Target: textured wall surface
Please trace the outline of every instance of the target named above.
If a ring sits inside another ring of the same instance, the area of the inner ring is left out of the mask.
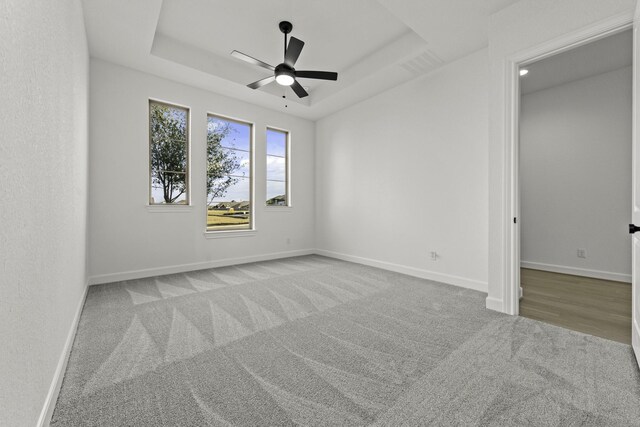
[[[120,280],[131,274],[146,276],[168,272],[168,267],[183,270],[204,268],[223,259],[235,263],[278,254],[282,256],[314,248],[314,122],[288,115],[99,60],[91,60],[90,138],[91,142],[89,209],[90,235],[90,276],[100,282]],[[206,151],[207,113],[214,113],[254,123],[255,141],[255,233],[248,237],[206,239],[204,234],[206,226]],[[191,209],[185,212],[151,212],[147,209],[149,189],[148,102],[150,98],[190,107],[191,120]],[[292,208],[266,208],[266,126],[289,130],[291,134],[291,192]]]
[[[0,426],[31,426],[36,424],[50,387],[86,283],[86,238],[88,52],[80,1],[3,0],[0,4],[0,161],[0,361]]]
[[[486,291],[487,261],[487,168],[488,73],[487,50],[481,50],[439,70],[323,119],[317,123],[316,159],[317,177],[317,245],[321,250],[386,263],[375,265]],[[436,261],[429,259],[432,251],[439,253]],[[345,219],[345,212],[351,212],[349,221]]]
[[[626,225],[631,222],[631,192],[632,68],[625,68],[522,96],[520,130],[521,247],[521,261],[575,268],[575,274],[593,275],[593,271],[615,273],[621,279],[631,276],[631,243]],[[577,258],[577,248],[587,249],[587,258]]]

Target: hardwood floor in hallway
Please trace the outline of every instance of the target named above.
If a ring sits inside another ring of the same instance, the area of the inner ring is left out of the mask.
[[[631,344],[631,309],[632,299],[630,283],[625,283],[523,268],[521,272],[521,285],[523,289],[523,297],[520,301],[520,315],[526,317],[581,332],[628,344]]]

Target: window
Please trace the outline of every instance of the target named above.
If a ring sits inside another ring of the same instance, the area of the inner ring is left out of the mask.
[[[189,109],[155,101],[149,101],[149,110],[150,172],[150,188],[149,205],[174,204],[189,205],[189,172],[188,168],[189,132]]]
[[[288,132],[271,128],[267,128],[266,143],[267,148],[266,151],[266,168],[267,172],[266,181],[267,188],[266,195],[266,202],[267,206],[290,206],[288,186],[289,178],[288,180],[289,167],[288,156],[289,136]]]
[[[207,231],[212,231],[246,229],[252,229],[252,163],[253,129],[252,124],[212,115],[208,115],[207,142]]]

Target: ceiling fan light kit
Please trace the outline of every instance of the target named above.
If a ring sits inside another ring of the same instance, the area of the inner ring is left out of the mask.
[[[283,86],[290,86],[295,82],[295,77],[293,69],[286,66],[286,64],[281,64],[275,67],[275,79],[277,83]]]
[[[272,71],[274,75],[261,79],[246,86],[252,89],[257,89],[274,81],[283,86],[290,86],[298,97],[302,98],[308,96],[307,92],[297,80],[297,78],[306,78],[336,81],[338,76],[336,72],[318,71],[296,71],[294,66],[304,46],[304,42],[292,36],[287,44],[287,35],[293,30],[293,25],[287,21],[283,21],[279,23],[280,30],[284,35],[284,62],[274,67],[262,61],[256,59],[250,56],[235,50],[231,52],[231,55],[246,62],[253,64]]]

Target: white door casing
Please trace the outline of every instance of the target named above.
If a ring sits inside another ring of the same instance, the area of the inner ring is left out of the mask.
[[[640,121],[640,27],[640,0],[636,2],[636,9],[633,21],[633,78],[632,153],[632,218],[633,224],[640,225],[640,137],[639,131]],[[640,291],[640,233],[636,233],[632,235],[632,345],[637,361],[640,367]]]
[[[505,88],[504,92],[505,118],[505,167],[503,171],[503,177],[505,185],[502,202],[502,217],[504,221],[502,277],[502,294],[499,300],[494,297],[487,298],[487,307],[513,315],[518,315],[519,309],[520,285],[519,281],[520,259],[519,189],[518,152],[519,88],[519,68],[548,57],[628,29],[633,25],[634,29],[634,132],[633,183],[634,193],[633,198],[634,220],[640,226],[640,175],[636,186],[635,164],[640,165],[640,152],[636,163],[636,152],[640,150],[635,149],[635,122],[640,123],[640,102],[640,73],[636,64],[636,56],[640,59],[640,42],[636,31],[636,22],[640,20],[640,11],[637,7],[635,15],[628,13],[621,13],[533,47],[514,53],[505,59]],[[634,292],[634,331],[636,341],[640,341],[637,329],[640,306],[639,292]],[[635,108],[636,99],[638,99],[638,109]],[[634,278],[636,264],[634,254]],[[640,275],[640,259],[637,264]],[[638,198],[634,196],[638,187]],[[514,217],[518,218],[518,222],[514,224]],[[640,6],[640,0],[635,3]],[[640,250],[637,256],[640,258]]]

